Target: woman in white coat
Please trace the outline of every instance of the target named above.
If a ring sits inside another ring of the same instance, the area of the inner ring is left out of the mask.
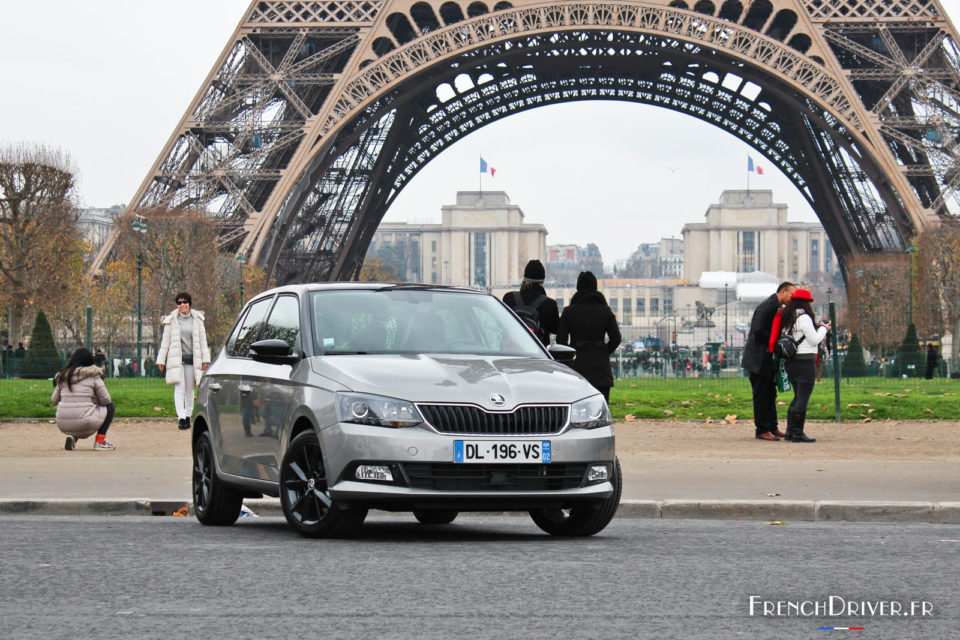
[[[174,397],[179,429],[184,430],[189,429],[194,403],[194,389],[210,362],[210,353],[205,332],[203,312],[192,309],[192,298],[189,293],[183,292],[176,295],[177,309],[165,316],[162,322],[164,326],[162,341],[157,356],[157,368],[165,374],[167,384],[175,385]]]
[[[803,433],[808,403],[816,381],[816,362],[818,354],[818,346],[826,337],[830,329],[830,322],[817,323],[812,306],[813,298],[810,291],[806,289],[797,289],[782,311],[781,332],[790,335],[798,343],[796,356],[785,361],[785,369],[794,392],[794,398],[787,410],[787,431],[784,439],[792,442],[811,443],[816,441]]]

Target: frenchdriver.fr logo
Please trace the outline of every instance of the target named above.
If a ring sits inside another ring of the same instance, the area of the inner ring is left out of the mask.
[[[882,618],[925,617],[934,616],[934,603],[924,600],[875,600],[853,599],[832,595],[824,598],[805,600],[769,600],[757,595],[750,595],[749,600],[749,616],[754,617],[815,617]],[[822,625],[817,630],[864,630],[865,626],[832,626]]]

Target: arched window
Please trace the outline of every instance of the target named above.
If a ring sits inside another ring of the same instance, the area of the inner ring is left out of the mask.
[[[766,35],[778,40],[783,41],[797,23],[797,14],[790,10],[781,10],[776,15],[770,26],[767,30]]]
[[[706,15],[713,16],[716,10],[714,3],[709,0],[699,0],[695,5],[693,11]]]
[[[512,8],[514,6],[509,2],[505,2],[501,1],[494,6],[493,11],[499,11]]]
[[[440,9],[440,15],[445,25],[450,25],[464,20],[464,15],[460,6],[455,2],[445,2]]]
[[[487,14],[489,10],[486,4],[482,2],[474,2],[470,4],[467,10],[467,15],[471,18]]]
[[[417,36],[406,15],[401,13],[394,13],[389,15],[386,21],[386,25],[393,35],[398,44],[402,45],[413,40]]]
[[[801,33],[797,33],[789,41],[789,46],[801,53],[806,53],[809,49],[812,43],[811,39],[808,35]]]
[[[675,8],[687,10],[688,8],[687,3],[682,0],[672,0],[669,5],[670,7]]]
[[[437,30],[441,26],[431,6],[425,2],[418,2],[411,7],[410,14],[413,20],[422,34]]]
[[[767,0],[755,0],[750,6],[746,16],[743,21],[744,26],[757,31],[761,31],[763,27],[766,23],[772,12],[772,4]]]
[[[722,6],[718,15],[719,18],[734,22],[738,21],[743,12],[743,6],[739,0],[727,0]]]
[[[389,38],[383,37],[378,37],[372,44],[372,49],[377,56],[383,56],[395,49],[395,44]]]

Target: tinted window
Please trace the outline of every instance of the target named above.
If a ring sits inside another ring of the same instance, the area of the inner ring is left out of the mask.
[[[271,313],[260,339],[282,339],[293,349],[296,345],[300,330],[299,309],[299,300],[294,296],[280,296]]]
[[[248,357],[250,346],[256,341],[263,328],[265,318],[274,298],[267,298],[253,304],[244,318],[235,334],[231,339],[233,343],[228,343],[227,348],[228,355],[235,357]]]

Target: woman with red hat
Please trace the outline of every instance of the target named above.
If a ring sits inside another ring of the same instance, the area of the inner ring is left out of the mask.
[[[826,337],[830,329],[830,322],[817,323],[812,306],[813,298],[811,292],[806,289],[797,289],[783,310],[781,331],[791,336],[797,344],[797,355],[785,361],[785,369],[794,392],[794,398],[788,408],[785,440],[793,442],[815,442],[814,438],[809,437],[803,432],[808,403],[816,381],[816,362],[818,346]]]

